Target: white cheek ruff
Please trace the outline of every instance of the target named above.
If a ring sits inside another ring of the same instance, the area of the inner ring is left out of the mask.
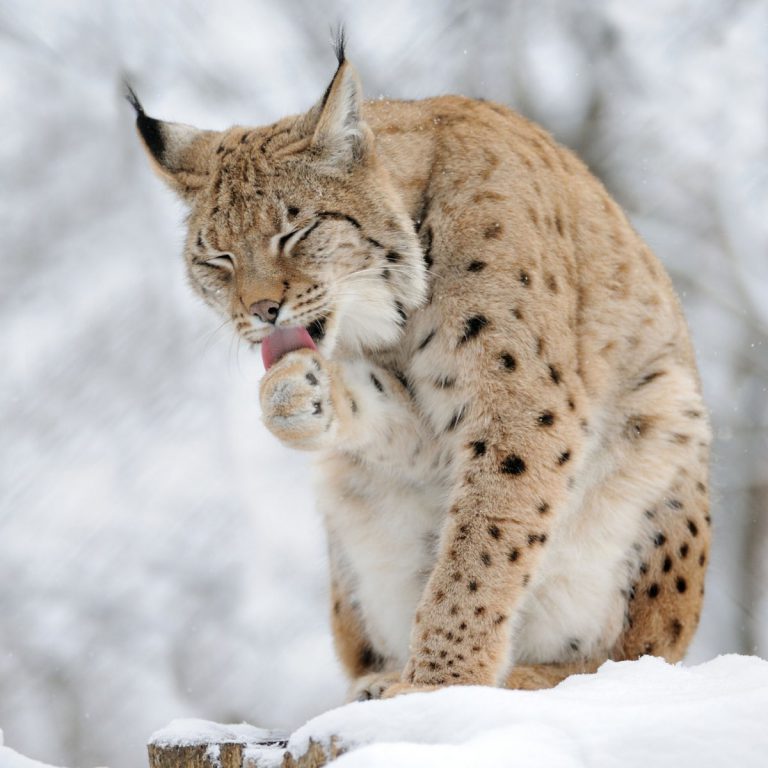
[[[361,272],[344,279],[343,286],[337,300],[339,327],[339,339],[351,348],[358,350],[383,348],[396,342],[402,333],[402,319],[398,311],[394,295],[380,275],[374,272]]]

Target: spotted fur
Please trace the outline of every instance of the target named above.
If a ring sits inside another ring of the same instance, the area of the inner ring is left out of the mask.
[[[537,126],[499,105],[452,96],[413,102],[362,101],[360,83],[341,49],[338,70],[321,100],[306,113],[263,127],[211,132],[149,118],[135,99],[139,129],[155,168],[191,206],[185,256],[193,288],[255,345],[273,328],[252,312],[256,301],[275,302],[277,325],[306,325],[319,349],[290,352],[267,372],[260,386],[264,423],[285,444],[317,452],[320,474],[319,502],[328,531],[333,589],[333,626],[339,654],[361,697],[455,683],[542,687],[603,662],[651,653],[681,659],[698,622],[708,555],[707,466],[710,434],[685,322],[668,276],[614,201],[580,161]]]

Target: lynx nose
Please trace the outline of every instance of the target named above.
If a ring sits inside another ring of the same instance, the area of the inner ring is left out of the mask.
[[[251,314],[256,316],[264,322],[270,323],[274,323],[277,317],[279,311],[280,305],[278,302],[266,299],[255,302],[250,306],[249,310]]]

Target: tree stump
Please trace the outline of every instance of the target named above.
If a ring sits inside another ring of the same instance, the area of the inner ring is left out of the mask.
[[[232,725],[221,725],[199,720],[175,720],[167,727],[153,734],[148,744],[149,768],[263,768],[279,766],[283,760],[287,744],[287,734],[253,727],[246,724]]]
[[[306,752],[297,756],[287,752],[288,735],[282,732],[272,731],[243,724],[237,725],[221,725],[200,720],[175,720],[168,726],[152,735],[148,744],[149,768],[320,768],[340,755],[342,751],[334,738],[326,745],[310,739]]]

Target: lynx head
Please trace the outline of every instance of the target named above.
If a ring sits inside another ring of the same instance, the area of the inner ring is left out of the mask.
[[[236,126],[221,132],[202,130],[186,125],[156,120],[147,115],[131,90],[128,97],[137,112],[137,128],[157,173],[177,192],[190,208],[185,254],[191,284],[204,300],[233,322],[238,332],[248,341],[259,344],[276,326],[304,326],[328,356],[335,347],[376,349],[389,346],[398,339],[407,313],[423,303],[426,290],[425,268],[413,224],[382,163],[377,157],[373,133],[363,120],[361,86],[355,70],[344,57],[343,41],[337,47],[338,69],[321,99],[307,112],[258,129]]]

